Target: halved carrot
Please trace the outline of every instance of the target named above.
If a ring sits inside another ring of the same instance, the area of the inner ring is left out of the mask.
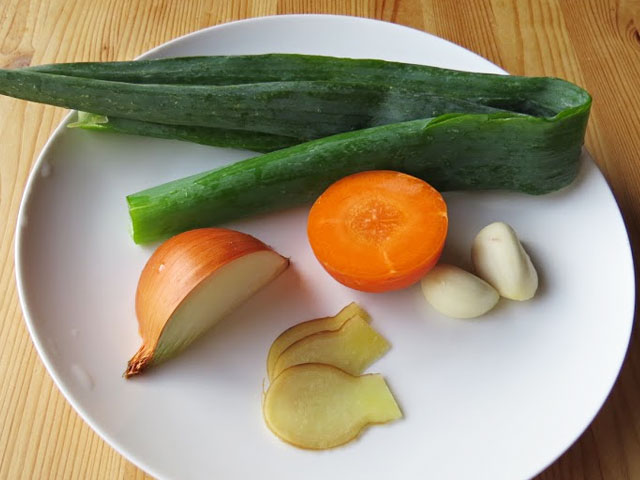
[[[348,176],[331,185],[316,201],[311,209],[308,220],[308,237],[314,254],[326,270],[339,282],[354,289],[371,292],[378,292],[401,289],[413,284],[422,278],[438,261],[446,238],[448,223],[446,204],[440,193],[424,181],[406,174],[392,171],[367,171]]]

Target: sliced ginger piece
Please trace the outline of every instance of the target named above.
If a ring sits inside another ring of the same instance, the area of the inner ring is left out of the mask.
[[[349,374],[333,366],[322,364],[304,364],[287,368],[271,384],[265,396],[263,407],[265,421],[272,432],[284,441],[299,447],[309,449],[326,449],[342,445],[356,438],[367,425],[384,423],[403,417],[401,412],[383,377],[378,374],[370,374],[357,377]]]
[[[339,330],[319,332],[305,337],[292,344],[280,354],[272,373],[274,379],[286,369],[295,365],[307,363],[320,363],[332,365],[339,368],[352,375],[358,375],[377,359],[381,357],[390,347],[389,343],[361,317],[355,316],[343,324]]]
[[[345,322],[356,316],[360,316],[364,320],[370,322],[370,317],[366,311],[356,303],[352,302],[341,310],[338,314],[332,317],[327,317],[319,318],[300,323],[284,331],[272,344],[267,357],[267,372],[269,380],[273,379],[273,371],[279,356],[285,350],[291,345],[301,339],[318,332],[337,330],[343,326]]]

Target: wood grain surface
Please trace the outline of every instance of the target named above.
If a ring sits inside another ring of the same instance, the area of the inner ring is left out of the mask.
[[[174,37],[212,25],[253,16],[294,13],[332,13],[376,18],[417,28],[441,36],[474,51],[515,74],[559,76],[578,83],[592,93],[594,102],[586,143],[612,187],[625,218],[634,250],[640,246],[640,11],[640,0],[254,0],[134,0],[0,0],[0,67],[13,67],[65,61],[129,59]],[[0,97],[0,314],[0,479],[150,479],[103,442],[74,412],[51,381],[33,347],[19,308],[14,279],[13,244],[17,213],[26,178],[42,146],[65,112],[61,109]],[[545,480],[575,479],[604,480],[640,479],[640,336],[636,327],[622,372],[607,402],[590,427],[564,455],[538,477]]]

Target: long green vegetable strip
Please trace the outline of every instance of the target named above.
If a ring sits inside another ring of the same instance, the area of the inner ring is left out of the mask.
[[[425,85],[425,72],[432,76],[439,75],[448,81],[458,73],[457,71],[435,68],[427,66],[370,59],[356,59],[310,55],[273,53],[260,55],[208,56],[179,57],[150,60],[107,62],[87,62],[65,63],[28,67],[27,70],[38,72],[96,79],[133,83],[201,85],[228,85],[249,83],[310,80],[325,81],[360,82],[364,79],[374,82],[398,82]],[[447,84],[438,84],[436,78],[434,88],[439,85],[445,89],[440,93],[447,93]],[[491,96],[496,93],[491,87],[485,91]]]
[[[258,55],[180,57],[163,59],[117,62],[84,62],[34,66],[23,70],[93,79],[142,84],[220,85],[233,85],[249,83],[309,81],[329,81],[343,83],[370,83],[402,87],[436,95],[460,98],[473,103],[542,116],[556,109],[558,100],[555,90],[546,78],[500,77],[500,89],[496,88],[496,75],[476,74],[428,66],[371,59],[356,59],[310,55],[273,53]]]
[[[71,64],[46,66],[10,71],[0,69],[0,94],[88,111],[109,117],[105,129],[126,131],[173,138],[187,137],[193,127],[265,135],[272,142],[274,135],[303,140],[325,137],[249,159],[229,166],[173,182],[127,196],[136,243],[148,243],[190,228],[214,224],[311,201],[332,182],[352,172],[374,169],[395,169],[423,178],[442,190],[506,189],[541,195],[569,184],[575,177],[592,98],[583,89],[559,79],[518,77],[460,72],[431,67],[379,61],[296,55],[275,54],[231,57],[202,57],[108,64]]]
[[[337,133],[453,112],[491,112],[497,109],[463,100],[386,85],[304,81],[212,86],[136,84],[96,80],[22,70],[0,70],[0,93],[18,98],[70,108],[102,115],[159,123],[245,130],[309,139],[313,139]]]
[[[293,54],[256,55],[183,57],[153,60],[114,62],[84,62],[36,66],[25,69],[30,71],[94,79],[133,83],[200,85],[231,85],[235,84],[286,81],[331,81],[396,85],[440,95],[460,98],[472,103],[467,107],[449,111],[482,113],[478,105],[539,116],[553,116],[557,111],[557,100],[548,101],[545,95],[555,96],[553,85],[549,87],[547,79],[528,79],[524,83],[516,77],[503,81],[500,89],[496,90],[493,75],[470,78],[467,73],[418,65],[369,59],[355,59]],[[243,134],[233,129],[229,131],[230,143],[223,129],[217,128],[212,132],[200,131],[198,127],[188,126],[161,129],[155,122],[128,122],[110,115],[109,122],[97,126],[89,122],[76,122],[79,128],[191,141],[209,145],[244,148],[261,152],[284,148],[281,136],[270,139],[267,134],[254,138],[248,134],[245,144]],[[287,138],[284,143],[290,144]]]
[[[291,137],[249,131],[222,129],[207,127],[171,125],[90,114],[79,112],[77,121],[67,126],[71,128],[81,128],[87,130],[146,136],[157,138],[172,139],[213,146],[251,150],[258,152],[269,152],[289,147],[304,142],[304,140]]]
[[[351,173],[374,169],[390,169],[405,172],[426,180],[439,190],[508,189],[537,194],[553,191],[570,183],[577,173],[578,157],[587,120],[588,104],[572,109],[554,120],[499,114],[451,114],[428,120],[418,120],[336,135],[252,158],[226,167],[199,174],[145,190],[127,197],[135,243],[149,243],[188,229],[217,224],[247,216],[311,202],[331,183]]]

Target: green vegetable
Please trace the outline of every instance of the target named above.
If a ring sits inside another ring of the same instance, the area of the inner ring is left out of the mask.
[[[556,190],[570,183],[577,174],[579,153],[587,121],[590,101],[570,109],[552,120],[506,114],[451,114],[432,119],[405,122],[332,136],[252,158],[225,167],[178,180],[130,195],[127,199],[135,243],[149,243],[188,229],[221,223],[247,216],[311,202],[331,183],[351,173],[375,169],[389,169],[401,171],[426,180],[439,190],[505,189],[540,194]]]
[[[576,85],[557,79],[479,74],[391,62],[297,55],[274,54],[231,57],[202,57],[108,64],[74,64],[43,66],[11,71],[0,69],[0,94],[88,111],[108,117],[107,124],[91,121],[91,127],[198,141],[225,142],[232,131],[236,146],[246,146],[254,137],[241,138],[240,131],[267,135],[261,139],[269,142],[314,140],[128,196],[135,242],[147,243],[190,228],[229,221],[240,217],[309,202],[334,181],[348,174],[369,169],[394,169],[424,178],[440,190],[509,189],[538,195],[558,189],[574,180],[591,104],[590,95]]]
[[[414,64],[371,59],[357,59],[312,55],[273,53],[258,55],[209,56],[180,57],[146,60],[109,62],[80,62],[33,66],[23,69],[28,71],[130,83],[201,85],[232,85],[236,84],[290,81],[333,81],[357,83],[365,82],[393,84],[399,82],[421,86],[435,93],[450,93],[464,86],[472,86],[467,72]],[[478,95],[501,98],[501,92],[497,92],[491,80],[492,75],[484,75],[486,83],[474,78],[473,82]],[[506,89],[510,97],[517,93],[524,95],[531,94],[531,84],[525,85],[517,81],[507,82]]]
[[[307,139],[313,139],[346,131],[455,112],[491,112],[497,109],[464,100],[386,85],[367,83],[358,84],[317,81],[276,82],[217,86],[137,84],[99,80],[44,73],[27,70],[0,70],[0,93],[18,98],[71,108],[96,114],[166,124],[247,130]]]
[[[86,62],[46,65],[31,67],[23,70],[29,71],[121,82],[148,84],[218,85],[232,85],[249,83],[311,81],[330,81],[342,83],[369,83],[391,86],[398,86],[431,94],[458,98],[470,102],[506,110],[542,116],[558,112],[558,94],[567,95],[568,85],[547,78],[521,77],[471,73],[428,66],[371,59],[356,59],[310,55],[273,53],[258,55],[181,57],[163,59],[117,62]],[[583,91],[573,85],[574,91],[581,97]],[[567,105],[575,102],[569,97]]]
[[[249,131],[220,129],[207,127],[170,125],[119,118],[79,112],[77,121],[68,125],[69,128],[80,128],[88,130],[146,136],[158,138],[181,140],[205,145],[252,150],[258,152],[270,152],[298,144],[304,141],[293,137],[281,136]]]
[[[250,83],[308,81],[333,81],[343,83],[370,83],[392,86],[400,85],[406,89],[458,98],[470,102],[506,110],[541,116],[550,116],[558,111],[559,94],[567,95],[570,84],[547,78],[507,76],[465,72],[428,66],[371,59],[356,59],[308,55],[278,53],[257,55],[181,57],[151,60],[116,62],[84,62],[36,66],[22,69],[26,71],[139,84],[230,85]],[[575,95],[582,96],[584,91],[573,85]],[[575,97],[566,99],[566,106],[575,102]]]
[[[426,66],[367,59],[356,59],[290,54],[254,55],[189,57],[120,62],[92,62],[58,64],[29,67],[27,71],[120,82],[162,84],[207,85],[227,85],[245,83],[291,81],[330,81],[400,85],[406,88],[465,100],[465,109],[459,103],[454,110],[451,105],[447,112],[483,113],[488,107],[540,116],[552,116],[568,106],[584,101],[584,91],[563,82],[541,78],[498,77],[494,75],[478,75]],[[215,128],[211,131],[195,126],[162,126],[156,122],[132,121],[111,116],[108,123],[97,125],[87,122],[79,122],[75,125],[82,128],[192,141],[209,145],[242,148],[263,152],[279,149],[311,138],[291,140],[289,130],[286,138],[261,133],[245,138],[241,131]],[[439,112],[426,110],[417,117],[429,117]],[[565,106],[558,103],[563,98],[567,99]],[[336,133],[341,129],[336,127],[332,133]],[[162,125],[170,122],[162,119]]]

